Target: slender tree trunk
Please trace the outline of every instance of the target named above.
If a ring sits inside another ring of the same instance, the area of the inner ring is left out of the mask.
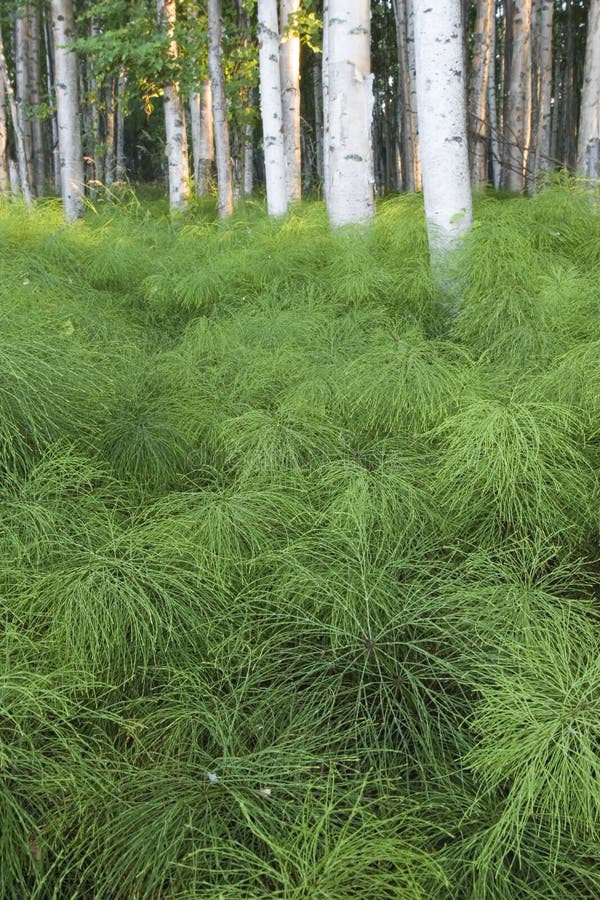
[[[233,213],[233,180],[226,98],[222,60],[222,17],[220,0],[208,0],[209,54],[209,70],[212,85],[214,136],[217,173],[218,207],[220,216],[225,217]]]
[[[317,176],[322,186],[324,176],[323,161],[324,150],[323,139],[324,135],[323,116],[323,90],[321,60],[316,54],[313,60],[311,69],[313,81],[313,96],[314,112],[315,134],[315,145],[316,167]]]
[[[450,299],[454,300],[455,288],[449,269],[450,256],[461,237],[470,227],[472,220],[472,205],[469,175],[468,144],[467,140],[462,18],[460,0],[438,0],[434,10],[428,0],[415,0],[415,28],[417,79],[417,99],[424,197],[432,269],[440,290]]]
[[[192,140],[194,163],[194,176],[195,192],[197,196],[205,196],[208,192],[208,184],[210,172],[214,159],[214,141],[212,88],[210,79],[206,79],[203,83],[200,91],[196,91],[191,95],[190,102]]]
[[[30,75],[30,90],[31,106],[35,109],[40,107],[42,102],[41,42],[40,19],[40,9],[32,3],[29,10],[30,40],[30,55],[29,59]],[[44,124],[38,113],[34,114],[31,121],[32,137],[33,170],[34,184],[36,196],[41,197],[45,194],[46,171],[46,158],[44,136]]]
[[[420,191],[422,187],[419,128],[417,110],[416,60],[415,47],[415,0],[405,0],[407,7],[407,42],[409,73],[411,130],[414,147],[413,156],[413,178],[415,191]]]
[[[501,125],[498,118],[498,111],[496,81],[496,37],[497,31],[495,20],[491,30],[491,39],[490,54],[491,58],[489,74],[488,91],[488,100],[490,132],[491,169],[494,188],[499,191],[501,183],[501,163],[499,134],[501,134]]]
[[[180,211],[186,208],[189,194],[189,171],[187,137],[184,109],[177,82],[171,78],[165,82],[163,89],[163,101],[166,137],[166,151],[168,175],[170,210]],[[168,38],[167,58],[170,63],[174,63],[178,55],[178,49],[174,34],[176,19],[176,0],[157,0],[157,8],[159,24],[165,32]]]
[[[577,154],[577,171],[589,179],[600,179],[600,0],[592,0],[589,11],[583,87],[580,114]]]
[[[53,97],[54,93],[54,56],[51,31],[45,9],[43,12],[43,22],[47,86],[48,97]],[[54,188],[57,195],[61,196],[61,180],[58,129],[56,112],[53,112],[51,117],[52,159],[52,165],[54,184]]]
[[[323,145],[323,158],[322,191],[323,199],[327,201],[327,195],[329,188],[330,178],[329,174],[330,152],[329,117],[329,0],[323,0],[323,22],[321,78],[322,92]]]
[[[300,131],[300,40],[298,32],[290,26],[290,18],[300,9],[300,0],[280,0],[280,23],[281,33],[280,56],[280,71],[282,102],[282,119],[284,142],[286,187],[288,203],[295,202],[301,198],[301,154]]]
[[[279,51],[279,33],[276,0],[258,0],[258,24],[260,87],[260,100],[264,148],[267,207],[269,215],[277,217],[286,214],[288,204],[286,186],[286,172],[283,130]]]
[[[477,6],[471,69],[471,80],[469,94],[469,123],[471,178],[474,186],[484,186],[488,180],[488,153],[490,126],[489,116],[488,91],[491,58],[492,32],[495,28],[495,0],[477,0]]]
[[[507,172],[507,189],[520,193],[524,189],[529,143],[529,136],[531,113],[531,76],[530,71],[531,63],[530,42],[531,20],[531,0],[512,0],[513,5],[512,26],[512,53],[508,84],[505,129]]]
[[[535,68],[536,76],[536,96],[535,113],[532,131],[534,155],[533,164],[530,163],[532,190],[543,173],[552,169],[551,150],[552,86],[552,59],[554,0],[539,0],[537,11],[536,33],[537,32]]]
[[[84,212],[84,174],[78,88],[78,59],[76,53],[69,46],[75,38],[75,27],[72,0],[51,0],[51,8],[55,58],[55,84],[63,211],[67,221],[72,221],[82,216]]]
[[[398,62],[398,98],[400,129],[400,145],[402,180],[403,189],[408,192],[413,192],[417,190],[418,148],[418,133],[415,112],[413,108],[414,98],[414,67],[411,75],[411,57],[414,64],[414,45],[409,56],[407,0],[393,0],[396,28],[396,39]]]
[[[5,93],[10,111],[15,140],[17,159],[18,178],[23,199],[28,206],[32,206],[32,194],[29,177],[24,137],[20,125],[16,99],[12,84],[9,77],[4,51],[3,38],[0,30],[0,78],[3,82]],[[14,186],[14,175],[11,171],[9,162],[9,181]]]
[[[10,193],[10,182],[8,162],[8,125],[7,116],[6,93],[4,80],[0,74],[0,197],[5,198],[9,197]]]
[[[30,31],[29,4],[25,4],[17,9],[15,28],[15,75],[17,112],[20,130],[23,136],[28,172],[28,183],[33,187],[33,150],[32,125],[30,112],[31,108],[30,61],[31,52],[30,45]]]
[[[251,122],[247,122],[244,128],[243,161],[243,193],[245,197],[249,197],[253,194],[254,180],[254,153],[253,134],[254,130]],[[248,105],[251,109],[254,104],[254,91],[250,90],[248,98]]]
[[[115,176],[118,181],[124,180],[126,176],[125,147],[125,126],[124,103],[126,83],[125,75],[121,73],[118,78],[117,83],[116,112],[116,159]]]
[[[576,107],[576,100],[577,90],[575,72],[575,58],[576,50],[575,41],[574,0],[566,0],[567,25],[566,32],[566,53],[562,85],[562,112],[561,121],[562,151],[563,165],[569,169],[575,169],[577,152],[575,135],[577,126]]]
[[[375,210],[374,197],[374,167],[372,141],[373,99],[373,77],[370,64],[370,9],[368,0],[329,0],[328,33],[328,106],[329,140],[327,149],[329,185],[326,194],[329,219],[333,226],[367,223],[373,218]]]
[[[115,148],[115,81],[112,77],[107,80],[105,92],[105,143],[104,166],[104,183],[108,186],[112,185],[114,180]]]

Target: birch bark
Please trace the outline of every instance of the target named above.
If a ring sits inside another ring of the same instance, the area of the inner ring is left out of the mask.
[[[536,30],[538,34],[537,47],[537,57],[535,61],[536,81],[536,108],[533,137],[534,155],[533,164],[530,164],[531,174],[531,185],[533,189],[541,174],[552,169],[551,148],[552,90],[552,49],[554,4],[553,0],[541,0],[537,12]]]
[[[233,213],[233,180],[226,98],[222,60],[222,17],[220,0],[208,0],[209,54],[209,69],[212,86],[213,102],[212,106],[213,112],[215,152],[217,172],[218,206],[220,216],[225,217]]]
[[[280,55],[280,70],[282,105],[282,120],[284,144],[286,189],[288,203],[295,202],[301,198],[301,146],[300,123],[300,37],[291,25],[292,17],[300,9],[300,0],[280,0],[280,24],[281,32]]]
[[[370,9],[368,0],[329,0],[328,21],[328,105],[329,140],[325,151],[328,156],[328,187],[326,195],[329,220],[334,227],[350,224],[368,223],[374,217],[374,173],[372,139],[373,97],[373,76],[370,70]]]
[[[429,0],[415,0],[415,37],[418,113],[424,198],[431,261],[435,279],[444,293],[452,294],[454,289],[448,270],[449,255],[472,223],[472,203],[470,185],[466,123],[465,78],[463,68],[463,33],[460,0],[438,0],[433,10]]]
[[[279,44],[279,32],[276,0],[258,0],[258,25],[261,115],[263,130],[267,207],[269,215],[277,217],[284,215],[287,210],[286,169],[283,131]]]
[[[8,162],[8,127],[7,116],[6,93],[3,79],[0,74],[0,197],[7,198],[10,194],[10,182]]]
[[[531,113],[531,60],[530,43],[531,21],[531,0],[513,0],[512,29],[512,51],[507,90],[507,98],[505,122],[505,145],[506,185],[509,191],[520,192],[524,190],[526,169],[528,157]]]
[[[84,211],[84,174],[78,88],[78,60],[76,54],[69,46],[75,38],[75,29],[72,0],[51,0],[52,23],[55,55],[55,86],[61,180],[61,191],[64,215],[67,221],[72,221],[82,216]]]
[[[166,151],[168,175],[170,209],[174,212],[184,210],[187,206],[189,194],[189,171],[187,137],[184,108],[177,81],[170,77],[165,83],[163,89],[163,101],[166,136]],[[174,33],[176,21],[176,7],[175,0],[157,0],[158,19],[168,38],[167,56],[169,61],[176,61],[178,54],[178,49]]]
[[[577,169],[584,176],[591,179],[600,179],[600,0],[592,0],[589,11],[583,87],[582,94],[577,152]]]
[[[488,178],[488,145],[490,130],[488,95],[492,40],[492,31],[495,27],[495,0],[477,0],[475,28],[473,39],[473,48],[471,68],[471,80],[469,94],[469,123],[471,176],[473,185],[480,186],[486,185]]]
[[[17,159],[16,169],[23,199],[28,206],[32,206],[32,195],[29,177],[24,137],[20,127],[16,100],[12,84],[9,77],[4,51],[3,38],[0,30],[0,79],[3,83],[11,119],[14,134]],[[9,159],[9,180],[11,184],[11,190],[14,196],[15,174],[15,168]]]

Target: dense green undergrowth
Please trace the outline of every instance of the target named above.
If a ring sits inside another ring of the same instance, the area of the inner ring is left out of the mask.
[[[598,591],[598,474],[600,422],[600,212],[585,195],[565,184],[528,199],[483,198],[462,256],[463,304],[453,323],[440,323],[429,278],[422,209],[416,197],[383,202],[370,232],[331,234],[322,207],[307,204],[276,225],[250,204],[226,225],[214,222],[204,209],[173,225],[138,206],[100,208],[74,227],[63,227],[57,205],[0,208],[0,897],[165,900],[278,897],[290,900],[592,898],[600,896],[600,641]]]

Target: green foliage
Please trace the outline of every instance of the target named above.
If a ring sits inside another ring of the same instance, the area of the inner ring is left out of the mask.
[[[269,221],[260,204],[247,203],[225,224],[200,205],[174,226],[158,207],[132,197],[99,201],[84,221],[65,229],[56,204],[0,206],[0,723],[0,894],[9,898],[290,898],[442,900],[595,897],[600,893],[598,514],[600,324],[597,292],[599,211],[571,185],[562,185],[527,200],[483,198],[461,259],[465,301],[443,341],[434,303],[421,201],[405,197],[384,202],[370,231],[331,234],[322,205],[299,206],[282,222]]]

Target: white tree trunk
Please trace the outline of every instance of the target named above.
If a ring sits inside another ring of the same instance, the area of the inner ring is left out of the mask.
[[[528,158],[531,112],[531,50],[530,43],[531,21],[531,0],[514,0],[512,24],[512,56],[508,81],[505,127],[505,162],[507,169],[506,184],[509,191],[522,192],[525,186],[525,177]]]
[[[55,85],[61,182],[61,191],[64,215],[67,221],[72,221],[82,216],[84,211],[84,173],[78,88],[78,58],[69,46],[75,38],[75,30],[72,0],[51,0],[51,10],[55,57]]]
[[[163,86],[163,102],[165,122],[166,142],[165,150],[167,161],[169,192],[169,203],[171,211],[183,211],[187,206],[189,191],[189,170],[187,136],[183,103],[180,95],[178,82],[170,78]],[[169,38],[167,56],[169,61],[174,61],[178,55],[178,49],[174,34],[176,19],[176,7],[175,0],[157,0],[157,7],[159,23]]]
[[[334,227],[350,224],[368,223],[373,217],[375,209],[372,136],[373,94],[373,77],[370,71],[370,11],[369,0],[329,0],[328,23],[328,112],[329,138],[325,151],[329,181],[326,195],[329,220]]]
[[[488,112],[488,89],[492,41],[492,31],[495,27],[495,0],[477,0],[477,7],[471,68],[471,81],[469,93],[469,127],[471,154],[471,176],[473,184],[479,186],[486,185],[488,178],[488,139],[490,130]]]
[[[40,106],[42,102],[42,93],[40,11],[36,5],[32,4],[29,8],[29,36],[30,54],[29,58],[30,80],[30,96],[31,104],[34,109]],[[39,115],[34,115],[31,121],[32,139],[33,176],[36,197],[42,197],[45,192],[46,170],[46,158],[43,123]]]
[[[290,19],[300,8],[300,0],[280,0],[280,23],[282,38],[280,48],[280,68],[282,103],[282,116],[285,158],[286,189],[288,202],[295,202],[301,198],[301,143],[300,120],[300,39],[297,31],[289,27]]]
[[[197,196],[205,196],[208,192],[208,185],[210,172],[214,158],[213,100],[211,83],[210,79],[206,79],[202,84],[200,91],[193,92],[190,99],[191,123],[192,140],[194,163],[194,178],[195,192]]]
[[[430,0],[415,0],[415,39],[417,86],[417,108],[421,149],[421,160],[425,208],[432,265],[435,275],[444,288],[444,271],[448,255],[456,246],[460,238],[470,227],[472,220],[472,210],[466,125],[465,82],[463,67],[463,31],[460,0],[438,0],[433,9]]]
[[[10,181],[8,163],[8,125],[7,116],[6,93],[4,84],[4,80],[0,75],[0,197],[7,198],[10,194]]]
[[[532,143],[535,150],[534,159],[529,163],[530,175],[530,186],[534,190],[540,175],[552,169],[551,150],[552,88],[552,59],[554,0],[540,0],[539,5],[536,9],[536,19],[535,26],[539,37],[536,43],[537,51],[535,62],[536,82],[536,111]]]
[[[577,156],[577,168],[579,173],[590,179],[600,179],[600,0],[591,0],[589,12],[583,87],[581,103]]]
[[[329,9],[328,0],[323,0],[323,22],[321,78],[322,94],[323,159],[322,164],[322,198],[327,202],[327,194],[329,187]]]
[[[3,83],[6,97],[8,102],[15,139],[17,158],[17,167],[18,179],[23,199],[28,206],[32,206],[32,195],[29,177],[24,137],[20,127],[16,100],[12,84],[9,77],[4,50],[2,35],[0,30],[0,79]],[[14,167],[9,160],[9,178],[11,185],[11,190],[14,197]]]
[[[220,0],[208,0],[209,56],[209,69],[212,86],[215,154],[217,171],[218,209],[221,217],[225,217],[233,213],[233,180],[226,98],[222,60],[222,17]]]
[[[244,131],[244,139],[243,152],[244,156],[243,163],[244,176],[243,187],[243,193],[245,197],[249,197],[253,194],[254,178],[254,158],[253,135],[253,127],[251,123],[246,123]],[[248,103],[252,102],[251,96]]]
[[[15,60],[15,93],[19,126],[24,141],[28,172],[28,183],[33,187],[32,125],[29,112],[31,105],[30,78],[30,57],[29,8],[27,2],[17,9],[15,25]]]
[[[258,28],[260,83],[260,101],[264,148],[267,207],[269,215],[277,217],[284,215],[287,210],[286,171],[283,131],[279,51],[279,33],[277,9],[277,0],[258,0]]]

